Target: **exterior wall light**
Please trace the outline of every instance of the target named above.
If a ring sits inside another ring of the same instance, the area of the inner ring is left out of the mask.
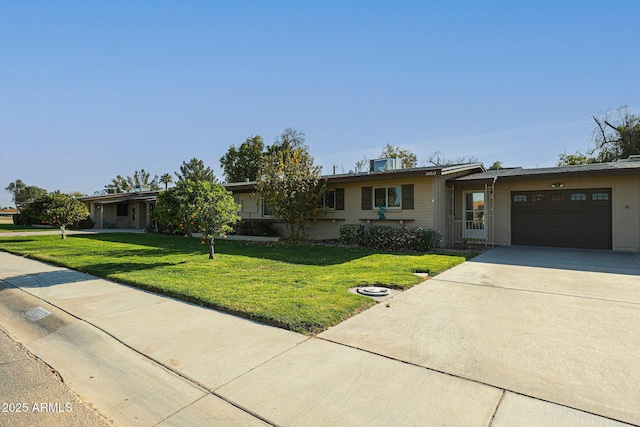
[[[560,183],[558,182],[556,183],[552,183],[551,186],[553,188],[562,188],[564,187],[564,183]]]

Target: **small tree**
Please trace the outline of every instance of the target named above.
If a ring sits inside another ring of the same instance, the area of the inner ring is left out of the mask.
[[[225,155],[220,158],[220,163],[225,175],[227,182],[231,183],[235,182],[254,181],[257,179],[263,155],[264,147],[264,143],[261,136],[258,135],[247,138],[238,148],[231,146]]]
[[[205,181],[181,180],[171,189],[159,194],[153,214],[154,219],[160,223],[168,226],[174,230],[183,232],[187,229],[203,233],[202,244],[209,240],[209,259],[215,259],[214,243],[216,237],[226,237],[226,233],[233,231],[231,225],[241,219],[238,215],[240,207],[234,200],[232,194],[219,184]]]
[[[265,156],[259,179],[256,185],[256,192],[261,196],[262,200],[271,210],[273,216],[285,222],[290,238],[295,241],[301,240],[305,237],[309,219],[315,219],[322,213],[318,203],[325,189],[325,185],[320,179],[321,168],[314,165],[313,157],[309,153],[307,147],[299,147],[292,150],[274,152]]]
[[[490,170],[499,170],[504,168],[501,162],[500,161],[496,161],[487,169]]]
[[[30,214],[47,221],[60,227],[62,239],[66,239],[66,228],[70,225],[89,217],[89,212],[87,206],[80,201],[66,194],[56,191],[36,199],[33,204],[29,208]]]

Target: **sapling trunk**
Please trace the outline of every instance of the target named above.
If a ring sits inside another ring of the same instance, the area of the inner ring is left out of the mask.
[[[211,237],[210,240],[210,244],[209,259],[215,259],[214,244],[214,237]]]
[[[61,239],[66,239],[66,233],[65,226],[63,225],[60,226],[61,234]]]

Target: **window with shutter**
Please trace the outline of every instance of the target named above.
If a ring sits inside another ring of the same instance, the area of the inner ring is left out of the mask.
[[[372,208],[372,187],[362,187],[362,200],[361,209],[364,210],[371,210]]]
[[[339,188],[335,190],[335,203],[336,201],[335,209],[338,210],[344,210],[344,196],[345,198],[344,192],[344,188]]]
[[[402,185],[402,209],[414,209],[414,185],[412,184]]]

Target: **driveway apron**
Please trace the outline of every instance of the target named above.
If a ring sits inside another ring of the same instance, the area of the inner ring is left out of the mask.
[[[487,252],[393,298],[389,304],[381,304],[320,334],[321,338],[507,390],[503,405],[517,402],[512,392],[633,424],[640,425],[640,281],[640,259],[636,254],[581,250],[517,247],[502,247]]]

